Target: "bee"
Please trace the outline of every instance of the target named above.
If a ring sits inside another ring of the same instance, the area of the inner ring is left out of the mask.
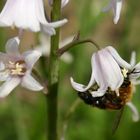
[[[92,97],[92,95],[89,91],[83,92],[78,92],[78,96],[87,104],[92,106],[95,107],[102,109],[119,110],[124,107],[127,102],[131,100],[133,92],[132,91],[132,86],[131,82],[128,77],[128,76],[124,78],[124,82],[123,83],[118,90],[119,95],[115,92],[117,91],[112,91],[109,87],[106,92],[103,96],[99,97]]]
[[[124,110],[124,105],[125,107],[126,103],[130,101],[132,97],[133,93],[133,86],[129,78],[129,74],[131,73],[127,73],[126,77],[125,75],[124,77],[124,81],[118,90],[118,94],[116,91],[112,91],[109,87],[106,92],[103,96],[99,97],[93,97],[90,91],[82,92],[78,92],[78,96],[87,104],[92,106],[95,107],[102,109],[115,110],[119,110],[119,112],[118,112],[112,129],[112,133],[113,135],[116,131],[118,127]],[[94,88],[93,86],[93,90],[97,89],[97,84]]]

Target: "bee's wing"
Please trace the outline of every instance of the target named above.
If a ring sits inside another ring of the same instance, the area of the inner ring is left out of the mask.
[[[115,133],[119,126],[124,110],[124,106],[122,109],[118,111],[115,117],[115,118],[112,129],[112,135],[115,134]]]

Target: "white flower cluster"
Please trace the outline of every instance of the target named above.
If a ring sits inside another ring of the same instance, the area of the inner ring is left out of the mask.
[[[27,51],[22,54],[19,53],[19,45],[20,41],[19,36],[8,40],[6,46],[6,53],[4,53],[0,52],[0,97],[4,97],[8,95],[14,88],[20,84],[21,84],[21,86],[34,91],[39,91],[43,89],[43,86],[32,77],[31,72],[32,74],[32,69],[35,63],[40,57],[42,54],[38,49]],[[45,16],[43,0],[7,0],[5,5],[0,14],[0,26],[7,27],[16,27],[20,29],[20,30],[27,29],[34,32],[42,31],[42,30],[48,34],[49,35],[54,35],[55,33],[55,28],[59,27],[63,25],[67,22],[67,18],[59,21],[52,22],[48,22]],[[67,4],[69,0],[62,0],[62,7],[63,7]],[[53,4],[53,0],[49,0],[49,4]]]

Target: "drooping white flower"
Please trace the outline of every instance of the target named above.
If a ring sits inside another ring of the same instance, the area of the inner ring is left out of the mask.
[[[80,92],[84,92],[88,90],[92,95],[94,97],[99,97],[104,95],[108,88],[109,88],[113,91],[119,92],[118,91],[119,87],[121,86],[124,80],[124,76],[123,75],[120,67],[128,69],[128,70],[131,69],[131,65],[129,64],[121,58],[114,48],[110,46],[107,47],[93,54],[91,61],[92,68],[92,72],[90,80],[87,86],[77,83],[71,77],[71,83],[74,89]],[[95,91],[92,91],[91,89],[94,84],[97,84],[99,88]]]
[[[119,20],[122,7],[122,0],[110,0],[110,2],[107,7],[104,8],[103,11],[108,11],[112,9],[113,11],[114,17],[113,22],[114,20],[114,24],[117,24]]]
[[[20,42],[18,38],[16,37],[9,40],[8,41],[6,45],[6,53],[0,53],[0,79],[1,83],[0,88],[0,97],[4,97],[8,95],[14,88],[20,84],[21,84],[21,86],[34,91],[39,91],[43,89],[43,87],[32,77],[31,73],[33,66],[37,60],[38,60],[41,55],[41,53],[35,50],[28,51],[23,53],[24,54],[20,54],[18,50],[19,42]]]
[[[40,45],[37,45],[35,49],[40,52],[41,52],[43,56],[49,56],[50,52],[50,37],[43,34],[40,34],[39,38],[40,40]],[[67,63],[71,63],[73,61],[73,57],[69,52],[65,52],[61,57],[62,60]],[[68,44],[73,41],[74,36],[71,36],[61,41],[59,45],[60,47],[60,48]]]
[[[61,6],[62,8],[67,5],[67,3],[70,1],[68,0],[61,0]],[[54,4],[53,3],[53,0],[48,0],[50,5]]]
[[[43,0],[7,0],[7,1],[1,13],[0,14],[0,26],[11,26],[11,27],[15,26],[22,29],[28,29],[35,32],[40,31],[41,29],[50,35],[54,35],[55,34],[55,30],[54,28],[61,26],[67,22],[67,20],[66,19],[59,21],[54,22],[50,22],[50,23],[46,20],[44,11]]]
[[[82,99],[83,99],[89,103],[89,101],[93,101],[93,104],[96,104],[98,108],[104,105],[104,101],[106,106],[106,104],[111,104],[114,108],[119,106],[118,105],[122,106],[126,105],[131,109],[132,113],[132,117],[133,121],[138,121],[139,119],[139,114],[136,107],[135,106],[131,101],[133,94],[135,91],[135,85],[136,85],[140,84],[140,80],[136,79],[140,77],[140,61],[137,65],[136,62],[136,56],[135,52],[132,52],[131,58],[130,60],[130,64],[129,64],[122,59],[118,54],[115,49],[111,47],[108,47],[104,49],[99,51],[98,52],[93,54],[92,59],[92,72],[90,81],[88,85],[86,86],[82,84],[76,83],[71,77],[71,83],[74,89],[82,93],[81,95]],[[114,92],[114,90],[117,96],[114,96],[114,100],[110,95],[112,94],[113,96]],[[92,99],[88,99],[89,94],[91,94],[93,98]],[[115,100],[117,100],[117,98],[121,101],[119,104],[119,100],[116,104]],[[107,96],[104,95],[106,94],[111,97],[112,98],[106,98]],[[97,105],[100,101],[101,102],[101,106]],[[85,93],[85,99],[82,97]],[[115,62],[111,59],[114,58]],[[107,101],[108,102],[105,102],[105,98]]]

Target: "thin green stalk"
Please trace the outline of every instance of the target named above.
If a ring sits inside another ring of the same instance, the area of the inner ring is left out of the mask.
[[[48,136],[48,140],[57,140],[57,101],[58,91],[59,73],[59,59],[57,55],[57,51],[59,46],[59,29],[60,28],[56,29],[56,35],[52,36],[51,39],[51,50],[50,55],[49,70],[48,93],[47,99],[48,113],[47,111],[48,117],[48,121],[47,119],[48,124],[48,128],[47,132]],[[51,17],[52,21],[55,21],[60,19],[61,13],[61,0],[53,0],[53,4],[52,8]]]
[[[98,44],[96,43],[94,43],[96,42],[89,39],[84,39],[86,40],[77,40],[73,41],[60,49],[59,49],[57,53],[60,58],[61,54],[62,56],[63,54],[64,53],[70,49],[78,45],[86,43],[90,43],[94,45],[99,51],[100,49],[100,48]]]

